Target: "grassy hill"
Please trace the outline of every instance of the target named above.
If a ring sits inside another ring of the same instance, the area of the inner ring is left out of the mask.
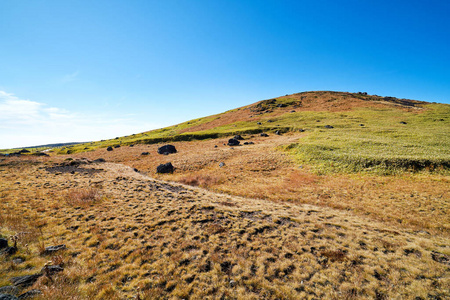
[[[156,130],[110,140],[73,145],[49,152],[50,156],[27,155],[0,158],[0,238],[7,238],[10,246],[16,241],[16,254],[0,254],[0,289],[14,290],[17,295],[39,289],[36,299],[446,299],[450,297],[450,152],[450,105],[368,95],[325,91],[300,93],[262,101],[223,113]],[[156,166],[170,161],[176,169],[172,174],[156,174]],[[157,148],[169,142],[177,148],[177,154],[158,155]],[[35,281],[25,287],[11,278],[32,275]],[[227,146],[228,139],[238,134],[243,138],[239,146]],[[65,249],[50,254],[45,247],[65,244]],[[94,163],[102,157],[107,163]]]
[[[288,133],[305,132],[306,137],[299,142],[293,143],[284,147],[302,163],[313,164],[318,172],[355,172],[364,171],[389,174],[404,171],[434,170],[447,173],[450,166],[449,152],[450,146],[450,105],[429,103],[411,100],[368,95],[361,93],[323,92],[305,92],[262,101],[217,115],[197,119],[169,127],[115,139],[76,145],[59,150],[59,154],[69,154],[93,150],[110,146],[114,147],[137,144],[153,144],[165,142],[200,140],[220,138],[240,134],[275,133]]]

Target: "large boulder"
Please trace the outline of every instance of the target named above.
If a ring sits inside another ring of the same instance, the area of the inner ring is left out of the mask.
[[[177,153],[175,146],[171,145],[165,145],[163,146],[158,148],[158,154],[168,155],[169,154]]]
[[[157,173],[173,173],[174,169],[173,165],[170,162],[165,164],[160,164],[157,168]]]
[[[231,146],[238,146],[240,144],[239,140],[235,139],[236,138],[232,138],[228,140],[228,145]]]
[[[8,246],[8,240],[3,238],[0,238],[0,249],[7,248]]]

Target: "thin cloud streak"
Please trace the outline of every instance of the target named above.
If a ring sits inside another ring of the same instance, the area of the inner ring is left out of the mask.
[[[145,122],[141,122],[137,119],[130,116],[120,116],[104,113],[100,114],[87,112],[79,113],[70,112],[64,109],[53,107],[49,107],[45,104],[29,100],[21,99],[13,94],[0,90],[0,149],[18,147],[22,147],[52,143],[92,141],[137,133],[160,127],[156,124]]]
[[[78,76],[81,73],[78,71],[74,71],[76,72],[70,74],[66,74],[61,80],[64,84],[65,83],[71,82],[77,80]]]

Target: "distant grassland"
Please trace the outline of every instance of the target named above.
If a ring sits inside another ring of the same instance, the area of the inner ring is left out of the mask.
[[[450,166],[450,105],[431,104],[426,106],[423,112],[413,113],[395,109],[390,110],[360,109],[339,114],[333,113],[323,114],[322,127],[317,127],[310,133],[296,143],[287,146],[283,149],[290,151],[296,157],[299,162],[312,165],[317,172],[321,173],[336,172],[372,172],[380,174],[393,174],[406,171],[435,171],[448,175]],[[324,121],[335,128],[329,129],[324,128]],[[307,117],[309,119],[315,112]]]

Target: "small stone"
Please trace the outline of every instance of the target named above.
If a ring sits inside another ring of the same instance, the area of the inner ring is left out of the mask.
[[[108,148],[107,146],[107,151],[113,151],[113,149],[110,145]]]
[[[221,162],[219,165],[219,167],[224,167],[225,165],[225,163]]]
[[[53,254],[58,251],[67,249],[66,245],[64,244],[59,245],[46,247],[43,253],[41,254],[46,255]]]

